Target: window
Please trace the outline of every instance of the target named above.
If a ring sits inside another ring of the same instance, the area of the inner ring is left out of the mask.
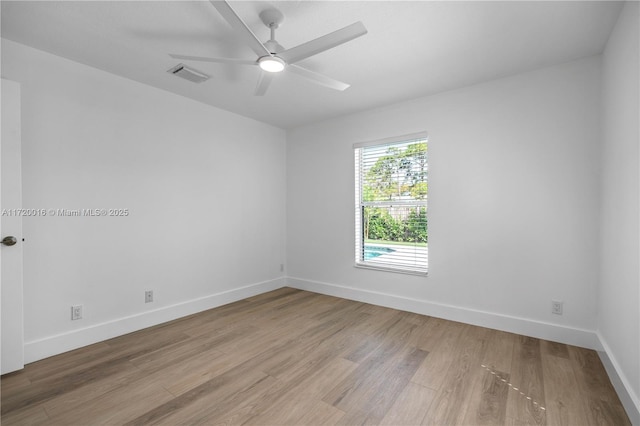
[[[356,229],[356,265],[366,267],[403,272],[426,274],[428,265],[427,200],[428,185],[427,180],[427,141],[426,132],[373,142],[354,144],[355,158]]]

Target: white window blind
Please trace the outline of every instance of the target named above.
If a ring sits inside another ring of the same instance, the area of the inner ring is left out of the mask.
[[[427,274],[428,264],[427,199],[428,187],[427,174],[428,176],[427,137],[425,132],[377,141],[354,144],[356,209],[355,216],[355,257],[357,266],[361,266],[395,271]]]

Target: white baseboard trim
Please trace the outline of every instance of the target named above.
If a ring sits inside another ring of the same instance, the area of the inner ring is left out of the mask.
[[[32,341],[26,342],[24,348],[25,364],[92,344],[196,313],[277,289],[285,286],[285,277],[253,284],[160,308],[90,326],[80,329]]]
[[[630,420],[633,425],[640,425],[640,397],[634,393],[628,379],[622,370],[606,341],[599,331],[597,333],[602,349],[598,351],[599,356],[618,395],[628,415]]]
[[[601,348],[596,333],[592,331],[522,318],[432,302],[425,300],[414,299],[380,292],[369,291],[351,287],[291,277],[287,277],[287,286],[299,289],[377,305],[474,325],[495,329],[562,343],[598,350]]]

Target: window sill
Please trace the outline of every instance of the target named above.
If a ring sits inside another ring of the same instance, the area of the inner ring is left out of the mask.
[[[423,276],[427,277],[428,273],[427,271],[420,271],[412,269],[398,267],[386,266],[372,263],[368,262],[356,262],[353,267],[364,269],[372,270],[376,270],[386,272],[398,273],[412,275]]]

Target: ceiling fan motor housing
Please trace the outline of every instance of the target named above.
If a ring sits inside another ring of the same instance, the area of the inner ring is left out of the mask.
[[[283,46],[279,44],[276,40],[272,39],[270,39],[264,43],[264,46],[274,55],[285,50]]]

